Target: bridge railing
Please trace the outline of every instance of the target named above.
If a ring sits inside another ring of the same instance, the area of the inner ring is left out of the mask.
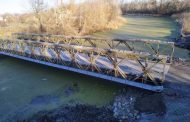
[[[1,40],[0,45],[1,51],[7,52],[20,55],[50,62],[58,64],[66,65],[71,67],[75,67],[79,69],[86,70],[103,74],[111,75],[117,77],[130,80],[144,83],[148,83],[158,85],[165,80],[165,74],[167,73],[168,67],[166,67],[170,64],[173,54],[174,48],[174,44],[170,42],[155,41],[129,39],[125,40],[119,39],[103,39],[91,37],[74,37],[55,35],[48,35],[30,34],[19,33],[13,34],[13,38]],[[68,54],[70,58],[70,61],[66,61],[62,59],[62,53]],[[53,51],[55,55],[54,57],[50,56],[49,58],[47,55],[47,50]],[[101,66],[100,59],[108,62],[108,66]],[[82,54],[86,55],[82,58],[87,58],[86,62],[82,61],[78,61]],[[138,73],[130,72],[129,68],[137,70]],[[37,47],[39,51],[37,55],[36,51]],[[129,66],[131,62],[133,65]]]
[[[98,38],[90,36],[66,36],[60,35],[40,34],[34,34],[18,33],[14,33],[13,36],[14,38],[26,40],[31,40],[40,42],[46,42],[60,44],[66,44],[82,46],[89,47],[96,47],[106,49],[115,49],[123,51],[131,51],[135,53],[139,53],[144,52],[148,53],[152,55],[152,57],[158,58],[161,56],[166,55],[170,60],[167,61],[170,62],[171,62],[172,59],[174,54],[174,43],[172,42],[167,42],[156,40],[135,39],[129,39],[131,38],[125,39],[119,39],[113,38],[115,39],[109,38]]]

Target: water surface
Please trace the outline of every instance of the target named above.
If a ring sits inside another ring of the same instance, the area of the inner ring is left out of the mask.
[[[45,66],[32,63],[4,56],[0,56],[0,121],[5,118],[10,118],[10,116],[14,116],[23,117],[31,114],[38,111],[42,110],[53,109],[65,104],[76,104],[80,103],[100,106],[108,104],[113,98],[115,94],[118,90],[123,88],[121,85],[115,84],[109,81],[99,79],[86,76],[71,72],[56,69]]]
[[[153,40],[170,41],[174,41],[179,38],[180,34],[180,27],[178,23],[176,21],[169,17],[162,17],[144,16],[124,16],[125,20],[126,18],[126,23],[121,27],[117,29],[109,31],[104,32],[100,32],[93,34],[94,36],[101,37],[105,37],[110,38],[108,37],[125,39],[127,38],[131,38],[148,39]],[[176,57],[185,58],[190,58],[190,51],[186,49],[176,47],[175,50],[175,55]]]

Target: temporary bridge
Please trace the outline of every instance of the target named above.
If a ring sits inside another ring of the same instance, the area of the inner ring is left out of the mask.
[[[155,40],[133,39],[121,39],[97,38],[89,36],[78,37],[76,36],[51,35],[45,34],[34,34],[20,33],[16,33],[9,37],[0,39],[0,54],[17,58],[45,65],[74,72],[116,82],[119,83],[136,87],[152,91],[159,92],[163,90],[163,83],[165,79],[165,75],[168,73],[169,69],[172,59],[174,51],[174,42],[166,42]]]

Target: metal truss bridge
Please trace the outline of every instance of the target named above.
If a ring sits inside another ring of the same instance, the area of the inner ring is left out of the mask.
[[[107,80],[148,90],[152,91],[159,92],[163,90],[163,83],[165,79],[165,76],[169,70],[173,55],[174,51],[174,43],[170,42],[166,42],[154,40],[132,39],[113,39],[97,38],[88,36],[80,37],[56,35],[47,35],[19,33],[15,33],[10,37],[0,39],[0,54],[17,58],[53,67],[70,71]]]

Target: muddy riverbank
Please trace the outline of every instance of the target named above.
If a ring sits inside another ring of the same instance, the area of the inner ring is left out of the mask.
[[[179,41],[178,39],[175,43],[176,46],[182,48],[184,48],[190,50],[190,34],[186,35],[183,35]]]
[[[49,111],[42,111],[37,113],[31,117],[27,119],[23,120],[18,120],[20,121],[35,122],[63,122],[61,121],[70,122],[68,121],[77,122],[127,122],[125,121],[133,122],[138,121],[141,119],[142,113],[155,114],[159,116],[160,116],[164,115],[166,111],[166,107],[163,101],[163,98],[161,94],[158,94],[147,92],[140,90],[136,90],[129,88],[121,90],[111,104],[101,107],[92,106],[88,105],[76,105],[72,106],[68,105]]]

